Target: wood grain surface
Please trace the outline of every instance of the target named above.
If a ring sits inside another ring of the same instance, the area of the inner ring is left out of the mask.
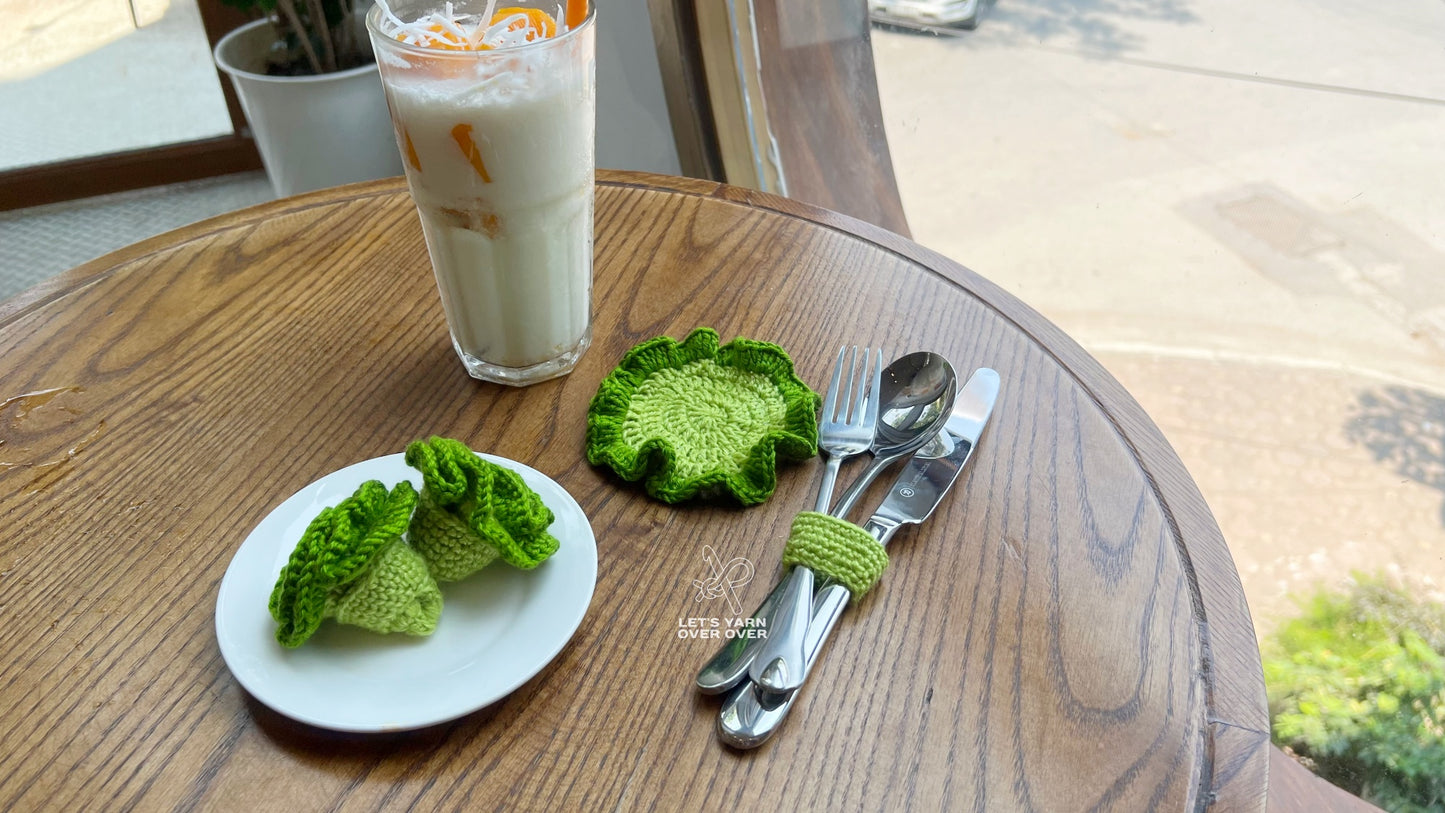
[[[570,377],[518,390],[469,380],[451,349],[415,212],[400,179],[328,190],[223,216],[118,251],[1,305],[0,312],[0,658],[0,810],[596,809],[1259,810],[1265,805],[1269,751],[1260,659],[1236,573],[1218,528],[1180,461],[1130,396],[1064,334],[981,277],[886,231],[803,204],[702,181],[602,172],[597,194],[594,344]],[[845,617],[781,733],[757,752],[729,751],[712,734],[718,704],[690,684],[716,643],[678,638],[680,617],[731,617],[722,602],[698,604],[690,581],[707,576],[701,546],[758,563],[758,577],[740,591],[749,610],[770,587],[792,515],[812,505],[822,458],[782,469],[775,497],[759,507],[661,505],[583,459],[585,409],[600,380],[632,344],[663,333],[679,338],[698,325],[783,345],[803,378],[820,390],[841,343],[941,351],[963,372],[989,365],[1003,376],[1002,395],[970,469],[928,523],[899,533],[882,583]],[[344,736],[293,723],[250,698],[233,679],[218,651],[213,618],[219,580],[242,539],[281,501],[318,477],[437,433],[538,468],[568,489],[590,516],[599,551],[597,591],[577,634],[548,667],[504,700],[450,723],[407,734]]]

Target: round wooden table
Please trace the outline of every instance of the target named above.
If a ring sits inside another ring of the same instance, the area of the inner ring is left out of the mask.
[[[0,742],[0,809],[364,809],[402,807],[477,809],[1041,809],[1262,809],[1267,791],[1268,721],[1258,652],[1243,594],[1226,544],[1187,471],[1136,402],[1059,329],[978,275],[887,231],[792,201],[696,180],[603,171],[597,192],[594,343],[571,376],[519,390],[470,380],[451,349],[416,214],[400,179],[327,190],[215,218],[114,252],[0,306]],[[680,618],[732,616],[723,603],[699,603],[690,582],[708,576],[702,546],[758,564],[740,598],[749,610],[771,587],[792,516],[812,505],[823,459],[781,468],[777,493],[760,507],[663,505],[583,459],[585,412],[600,380],[637,341],[701,327],[781,344],[819,392],[843,343],[942,352],[963,375],[985,365],[1002,374],[1002,394],[973,462],[931,520],[897,535],[884,581],[844,618],[778,736],[755,752],[730,751],[713,734],[719,704],[691,684],[717,642],[679,638]],[[291,494],[325,474],[435,434],[536,467],[564,486],[588,513],[599,548],[597,587],[582,626],[554,662],[506,698],[454,721],[407,734],[341,735],[293,722],[246,695],[223,663],[213,626],[219,580],[253,526]]]

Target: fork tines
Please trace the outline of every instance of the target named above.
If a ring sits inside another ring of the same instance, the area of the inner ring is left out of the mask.
[[[878,402],[877,392],[881,382],[882,362],[882,349],[863,348],[860,355],[859,347],[855,345],[850,348],[846,346],[840,348],[830,384],[824,401],[822,418],[823,422],[853,425],[876,422]],[[842,375],[846,367],[848,375],[847,386],[843,386]],[[865,380],[871,368],[871,380]]]

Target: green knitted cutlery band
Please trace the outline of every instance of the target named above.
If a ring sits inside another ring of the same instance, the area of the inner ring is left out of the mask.
[[[803,565],[813,571],[815,575],[829,578],[847,588],[855,602],[876,584],[888,564],[888,558],[883,546],[865,530],[842,519],[815,512],[802,512],[793,521],[782,560],[785,567]]]
[[[390,491],[379,481],[363,482],[355,493],[334,507],[324,508],[308,527],[280,573],[267,608],[278,625],[275,638],[286,647],[298,647],[314,633],[324,618],[335,615],[342,623],[356,623],[379,632],[401,631],[424,635],[434,629],[442,604],[436,582],[423,572],[420,579],[401,539],[418,498],[411,484],[403,481]]]
[[[465,577],[498,558],[520,569],[533,569],[558,550],[558,540],[546,531],[555,519],[554,514],[516,472],[483,459],[457,440],[438,437],[409,444],[404,460],[422,473],[423,487],[418,509],[410,524],[410,541],[427,561],[436,580],[451,581]]]

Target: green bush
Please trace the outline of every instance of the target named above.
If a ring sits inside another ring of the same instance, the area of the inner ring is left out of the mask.
[[[1406,590],[1389,586],[1384,580],[1358,579],[1346,593],[1320,592],[1303,605],[1304,615],[1285,624],[1264,646],[1264,668],[1275,744],[1299,754],[1321,777],[1390,811],[1445,811],[1445,653],[1445,606],[1415,600]]]

